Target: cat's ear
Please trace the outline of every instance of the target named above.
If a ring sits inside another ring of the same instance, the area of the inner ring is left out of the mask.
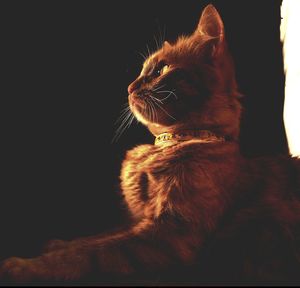
[[[167,41],[164,41],[163,46],[163,48],[168,48],[166,49],[171,48],[171,44]]]
[[[206,6],[202,13],[196,31],[194,32],[203,37],[207,37],[208,40],[212,39],[215,44],[214,45],[213,54],[217,54],[221,52],[224,41],[224,25],[220,15],[219,14],[215,7],[211,4],[207,5],[209,6]]]

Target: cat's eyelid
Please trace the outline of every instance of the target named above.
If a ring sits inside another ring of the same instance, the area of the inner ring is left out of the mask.
[[[168,65],[165,60],[162,60],[158,62],[156,66],[158,68],[162,68],[167,65]]]
[[[152,75],[158,72],[159,70],[159,74],[163,75],[164,74],[170,69],[170,65],[164,60],[161,60],[155,63],[152,62],[144,63],[141,73],[141,76],[150,75]]]

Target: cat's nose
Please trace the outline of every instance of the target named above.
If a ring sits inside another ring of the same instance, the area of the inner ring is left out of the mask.
[[[130,94],[135,90],[133,84],[135,83],[131,83],[128,87],[128,94]]]
[[[137,79],[128,86],[128,93],[130,94],[132,93],[140,87],[143,81],[143,79],[141,78],[139,78]]]

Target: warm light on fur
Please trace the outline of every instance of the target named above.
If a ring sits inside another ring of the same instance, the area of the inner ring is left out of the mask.
[[[231,283],[238,284],[294,281],[300,282],[300,232],[300,160],[284,157],[267,157],[248,159],[241,155],[238,141],[241,106],[237,97],[238,92],[233,63],[226,44],[224,26],[219,14],[211,4],[204,9],[194,33],[189,36],[181,37],[173,43],[166,43],[146,61],[141,73],[128,87],[130,107],[137,118],[156,136],[166,133],[168,140],[180,135],[192,136],[181,132],[187,130],[202,131],[202,138],[186,137],[167,145],[139,145],[128,151],[122,164],[120,179],[122,192],[132,219],[131,226],[107,235],[99,235],[66,242],[57,240],[50,242],[42,255],[31,259],[9,258],[0,266],[0,278],[24,282],[32,280],[72,280],[97,279],[97,284],[106,284],[117,279],[123,284],[128,284],[128,277],[150,283],[155,286],[159,284],[180,283],[194,284],[188,274],[194,271],[193,281],[198,277],[199,283],[210,284]]]

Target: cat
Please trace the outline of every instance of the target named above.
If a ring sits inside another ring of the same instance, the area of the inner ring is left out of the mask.
[[[219,283],[300,283],[300,160],[289,156],[267,157],[248,159],[241,155],[239,147],[239,129],[241,109],[233,62],[226,43],[223,22],[215,7],[210,4],[204,8],[195,31],[189,36],[181,36],[174,43],[164,42],[161,48],[146,59],[139,77],[128,88],[128,100],[130,109],[137,119],[146,126],[155,137],[155,143],[140,145],[128,151],[122,164],[120,179],[122,191],[132,217],[132,225],[110,234],[65,241],[53,240],[39,257],[29,259],[9,258],[2,263],[0,269],[0,279],[28,283],[32,281],[76,281],[94,281],[98,283],[130,283],[128,281],[148,281],[157,285],[163,283],[208,284]]]

